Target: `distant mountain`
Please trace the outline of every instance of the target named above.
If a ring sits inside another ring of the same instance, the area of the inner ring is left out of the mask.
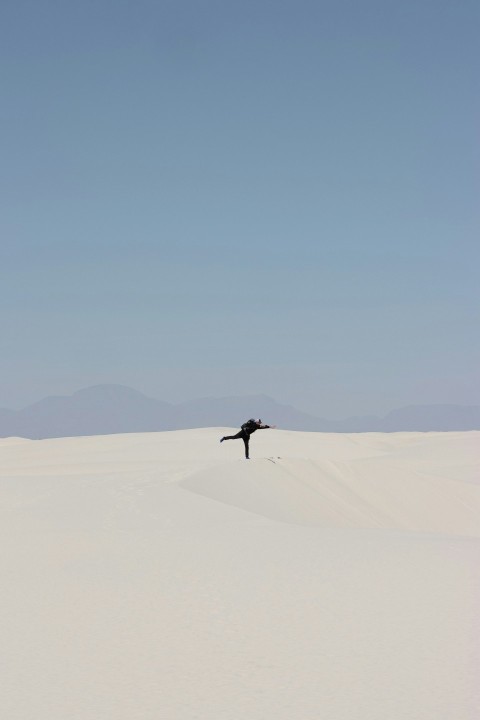
[[[444,431],[463,431],[480,429],[480,406],[439,405],[412,405],[393,410],[384,417],[372,416],[354,417],[335,423],[337,432],[390,432],[409,431],[413,432]]]
[[[372,416],[359,417],[333,422],[304,413],[289,405],[282,405],[266,395],[201,399],[176,405],[150,398],[133,389],[118,385],[100,385],[81,390],[70,396],[55,396],[46,398],[19,411],[0,409],[0,437],[17,436],[36,439],[40,438],[172,430],[200,427],[237,427],[252,415],[285,429],[305,431],[344,432],[443,431],[480,429],[480,407],[448,405],[411,406],[392,411],[384,418]]]
[[[0,436],[5,437],[13,435],[30,438],[39,438],[171,430],[199,427],[220,426],[237,426],[253,415],[269,419],[277,424],[290,429],[333,430],[332,424],[296,410],[294,407],[279,404],[265,395],[256,396],[221,398],[206,398],[179,405],[174,405],[148,397],[133,389],[118,385],[100,385],[81,390],[70,396],[56,396],[48,397],[19,411],[0,409]]]
[[[447,405],[429,405],[409,406],[391,411],[383,420],[383,431],[388,432],[394,431],[399,427],[407,431],[429,430],[434,431],[465,431],[475,429],[480,429],[480,406],[461,406],[449,404]]]
[[[133,389],[117,385],[101,385],[80,390],[71,396],[56,396],[48,397],[11,415],[5,417],[0,414],[0,436],[13,435],[31,438],[38,438],[138,432],[162,429],[173,429],[181,426],[174,406],[152,399]]]

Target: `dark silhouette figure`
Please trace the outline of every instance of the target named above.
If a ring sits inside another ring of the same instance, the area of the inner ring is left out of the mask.
[[[243,439],[245,447],[245,455],[246,459],[249,459],[249,443],[250,435],[259,429],[273,428],[276,426],[270,426],[262,423],[260,419],[256,420],[252,418],[242,425],[240,430],[237,434],[230,436],[225,436],[220,439],[221,444],[224,440],[239,439]]]

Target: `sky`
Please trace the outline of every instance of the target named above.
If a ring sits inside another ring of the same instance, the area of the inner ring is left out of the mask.
[[[0,406],[17,409],[52,394],[66,394],[99,383],[120,383],[171,403],[208,396],[264,394],[320,416],[338,420],[349,415],[382,414],[406,404],[480,404],[480,207],[479,136],[480,6],[476,0],[395,0],[164,0],[3,0],[0,6],[1,149],[0,238]]]

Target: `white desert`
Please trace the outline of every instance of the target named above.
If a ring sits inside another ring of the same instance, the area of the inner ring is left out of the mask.
[[[244,460],[242,441],[219,444],[219,438],[234,429],[212,428],[183,431],[40,440],[0,439],[1,574],[2,584],[0,655],[2,664],[0,714],[6,720],[472,720],[480,718],[480,590],[480,432],[331,434],[266,430],[251,436],[251,461]]]

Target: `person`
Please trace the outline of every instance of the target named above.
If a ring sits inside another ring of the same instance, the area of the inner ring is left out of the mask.
[[[261,419],[256,420],[252,418],[243,424],[240,430],[237,434],[230,436],[225,436],[220,439],[220,443],[226,440],[239,439],[243,439],[245,447],[245,458],[249,460],[249,443],[250,435],[259,429],[264,429],[273,428],[277,426],[271,426],[262,423]]]

